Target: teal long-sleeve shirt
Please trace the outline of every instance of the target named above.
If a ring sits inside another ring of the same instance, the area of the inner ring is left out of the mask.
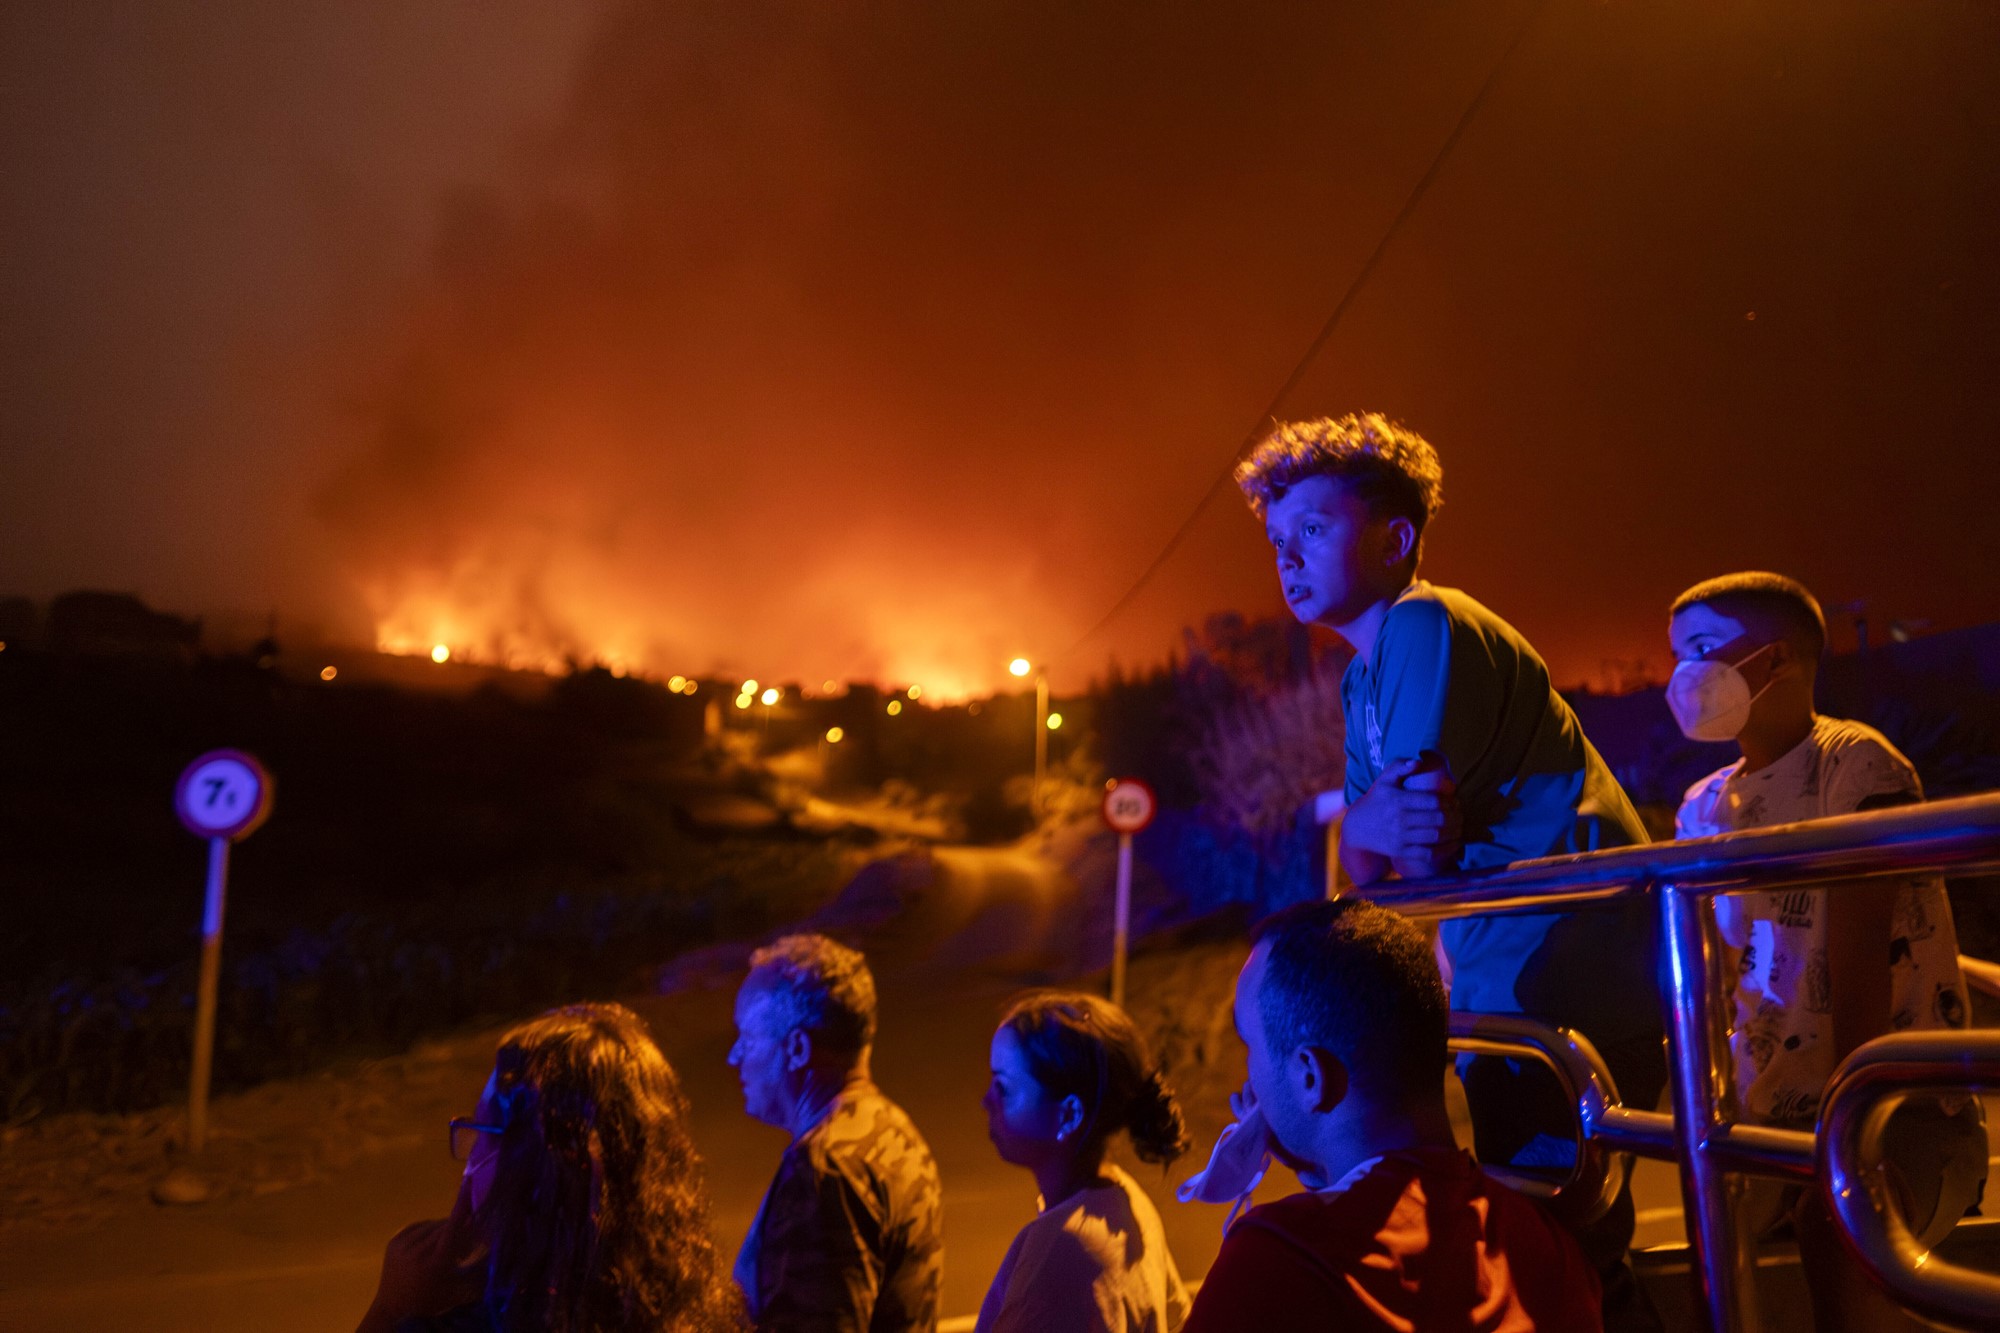
[[[1418,581],[1403,593],[1385,616],[1370,659],[1354,658],[1343,679],[1347,801],[1356,802],[1388,764],[1437,750],[1448,760],[1460,802],[1464,844],[1457,868],[1474,872],[1526,859],[1647,841],[1638,814],[1552,684],[1546,667],[1531,645],[1505,621],[1463,592]],[[1439,929],[1453,967],[1453,1008],[1477,1012],[1518,1012],[1576,1027],[1600,1042],[1658,1031],[1653,914],[1642,901],[1558,912],[1465,917],[1446,921]]]

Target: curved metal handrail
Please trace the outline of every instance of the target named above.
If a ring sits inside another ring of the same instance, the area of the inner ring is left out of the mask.
[[[1736,1123],[1724,1013],[1716,988],[1728,962],[1707,901],[1718,893],[1811,886],[1838,891],[1853,881],[1880,876],[1972,870],[2000,865],[2000,792],[1697,839],[1538,859],[1483,873],[1369,885],[1370,900],[1418,918],[1550,909],[1645,896],[1655,900],[1674,987],[1665,1015],[1673,1040],[1675,1108],[1670,1137],[1661,1135],[1661,1118],[1607,1104],[1594,1123],[1607,1141],[1626,1131],[1626,1150],[1680,1161],[1689,1232],[1698,1257],[1702,1307],[1716,1330],[1754,1330],[1758,1325],[1750,1239],[1742,1233],[1728,1199],[1725,1175],[1744,1171],[1810,1181],[1819,1146],[1803,1131]],[[1990,1278],[1921,1259],[1922,1272],[1893,1266],[1882,1277],[1915,1307],[2000,1319],[2000,1305],[1985,1306]],[[1896,1248],[1889,1220],[1870,1224],[1858,1209],[1867,1192],[1848,1190],[1849,1207],[1835,1212],[1856,1245],[1872,1244],[1879,1262],[1901,1264],[1911,1256]],[[1930,1085],[1953,1084],[1962,1070],[1930,1067],[1921,1080]],[[1856,1161],[1872,1119],[1864,1118],[1840,1161]],[[1968,1047],[1966,1033],[1930,1037],[1947,1052]],[[1945,1282],[1930,1290],[1931,1273],[1944,1272]],[[1590,1080],[1576,1082],[1580,1099]]]
[[[1961,954],[1959,960],[1962,975],[1970,988],[1993,997],[2000,997],[2000,964],[1969,955]]]
[[[1929,1031],[1894,1034],[1874,1039],[1853,1052],[1836,1072],[1822,1101],[1818,1147],[1820,1186],[1852,1252],[1873,1277],[1910,1308],[1935,1320],[1975,1327],[2000,1327],[2000,1277],[1942,1260],[1921,1244],[1905,1220],[1885,1171],[1883,1129],[1900,1102],[1914,1090],[2000,1090],[2000,1032]]]
[[[1929,872],[2000,866],[2000,792],[1674,842],[1654,843],[1517,862],[1496,870],[1422,880],[1386,881],[1368,886],[1365,897],[1415,918],[1539,909],[1639,895],[1660,882],[1709,893],[1741,888],[1768,889],[1922,871]]]
[[[1549,1068],[1561,1086],[1567,1103],[1577,1111],[1576,1160],[1560,1183],[1493,1163],[1481,1163],[1485,1173],[1520,1191],[1539,1198],[1572,1225],[1586,1225],[1607,1213],[1625,1182],[1628,1167],[1606,1123],[1606,1111],[1622,1112],[1614,1079],[1595,1047],[1582,1035],[1566,1028],[1554,1028],[1520,1016],[1461,1012],[1449,1016],[1449,1048],[1462,1054],[1534,1059]],[[1671,1140],[1671,1117],[1654,1117],[1667,1121],[1666,1136]]]

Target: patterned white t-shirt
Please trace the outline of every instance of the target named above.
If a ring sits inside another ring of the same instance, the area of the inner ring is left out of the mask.
[[[1827,893],[1817,888],[1717,896],[1715,904],[1718,927],[1739,972],[1730,1037],[1739,1103],[1749,1119],[1795,1125],[1813,1120],[1834,1064],[1828,958]],[[1689,838],[1853,813],[1873,797],[1923,798],[1919,778],[1908,760],[1880,733],[1862,723],[1819,717],[1810,736],[1776,762],[1746,775],[1739,760],[1691,786],[1677,815],[1677,836]],[[1903,881],[1896,895],[1887,963],[1892,974],[1892,1029],[1964,1028],[1969,1014],[1950,905],[1941,878],[1931,874]]]
[[[1175,1333],[1186,1320],[1192,1302],[1175,1264],[1157,1210],[1131,1177],[1115,1165],[1104,1165],[1105,1184],[1083,1190],[1039,1215],[1019,1232],[1004,1257],[976,1320],[976,1333]]]

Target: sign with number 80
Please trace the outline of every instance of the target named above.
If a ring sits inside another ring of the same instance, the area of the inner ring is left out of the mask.
[[[1157,809],[1157,799],[1149,785],[1137,779],[1118,779],[1109,784],[1101,809],[1103,819],[1110,828],[1122,834],[1136,833],[1149,825]]]

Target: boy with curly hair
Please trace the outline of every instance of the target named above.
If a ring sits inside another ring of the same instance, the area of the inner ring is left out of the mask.
[[[1421,436],[1378,413],[1280,423],[1237,469],[1236,480],[1271,542],[1286,603],[1298,620],[1331,627],[1356,650],[1342,683],[1347,767],[1338,861],[1354,884],[1496,867],[1527,859],[1646,841],[1639,816],[1553,685],[1543,660],[1517,631],[1469,595],[1418,579],[1423,536],[1441,504],[1442,470],[1436,451]],[[1583,1032],[1600,1048],[1627,1103],[1651,1108],[1665,1085],[1652,913],[1637,901],[1561,912],[1461,917],[1439,927],[1455,1010],[1526,1015]],[[1546,1071],[1506,1059],[1470,1059],[1459,1062],[1482,1161],[1553,1167],[1573,1153],[1573,1115]],[[1606,1327],[1657,1327],[1624,1259],[1635,1221],[1628,1185],[1607,1216],[1578,1235],[1606,1282]]]

